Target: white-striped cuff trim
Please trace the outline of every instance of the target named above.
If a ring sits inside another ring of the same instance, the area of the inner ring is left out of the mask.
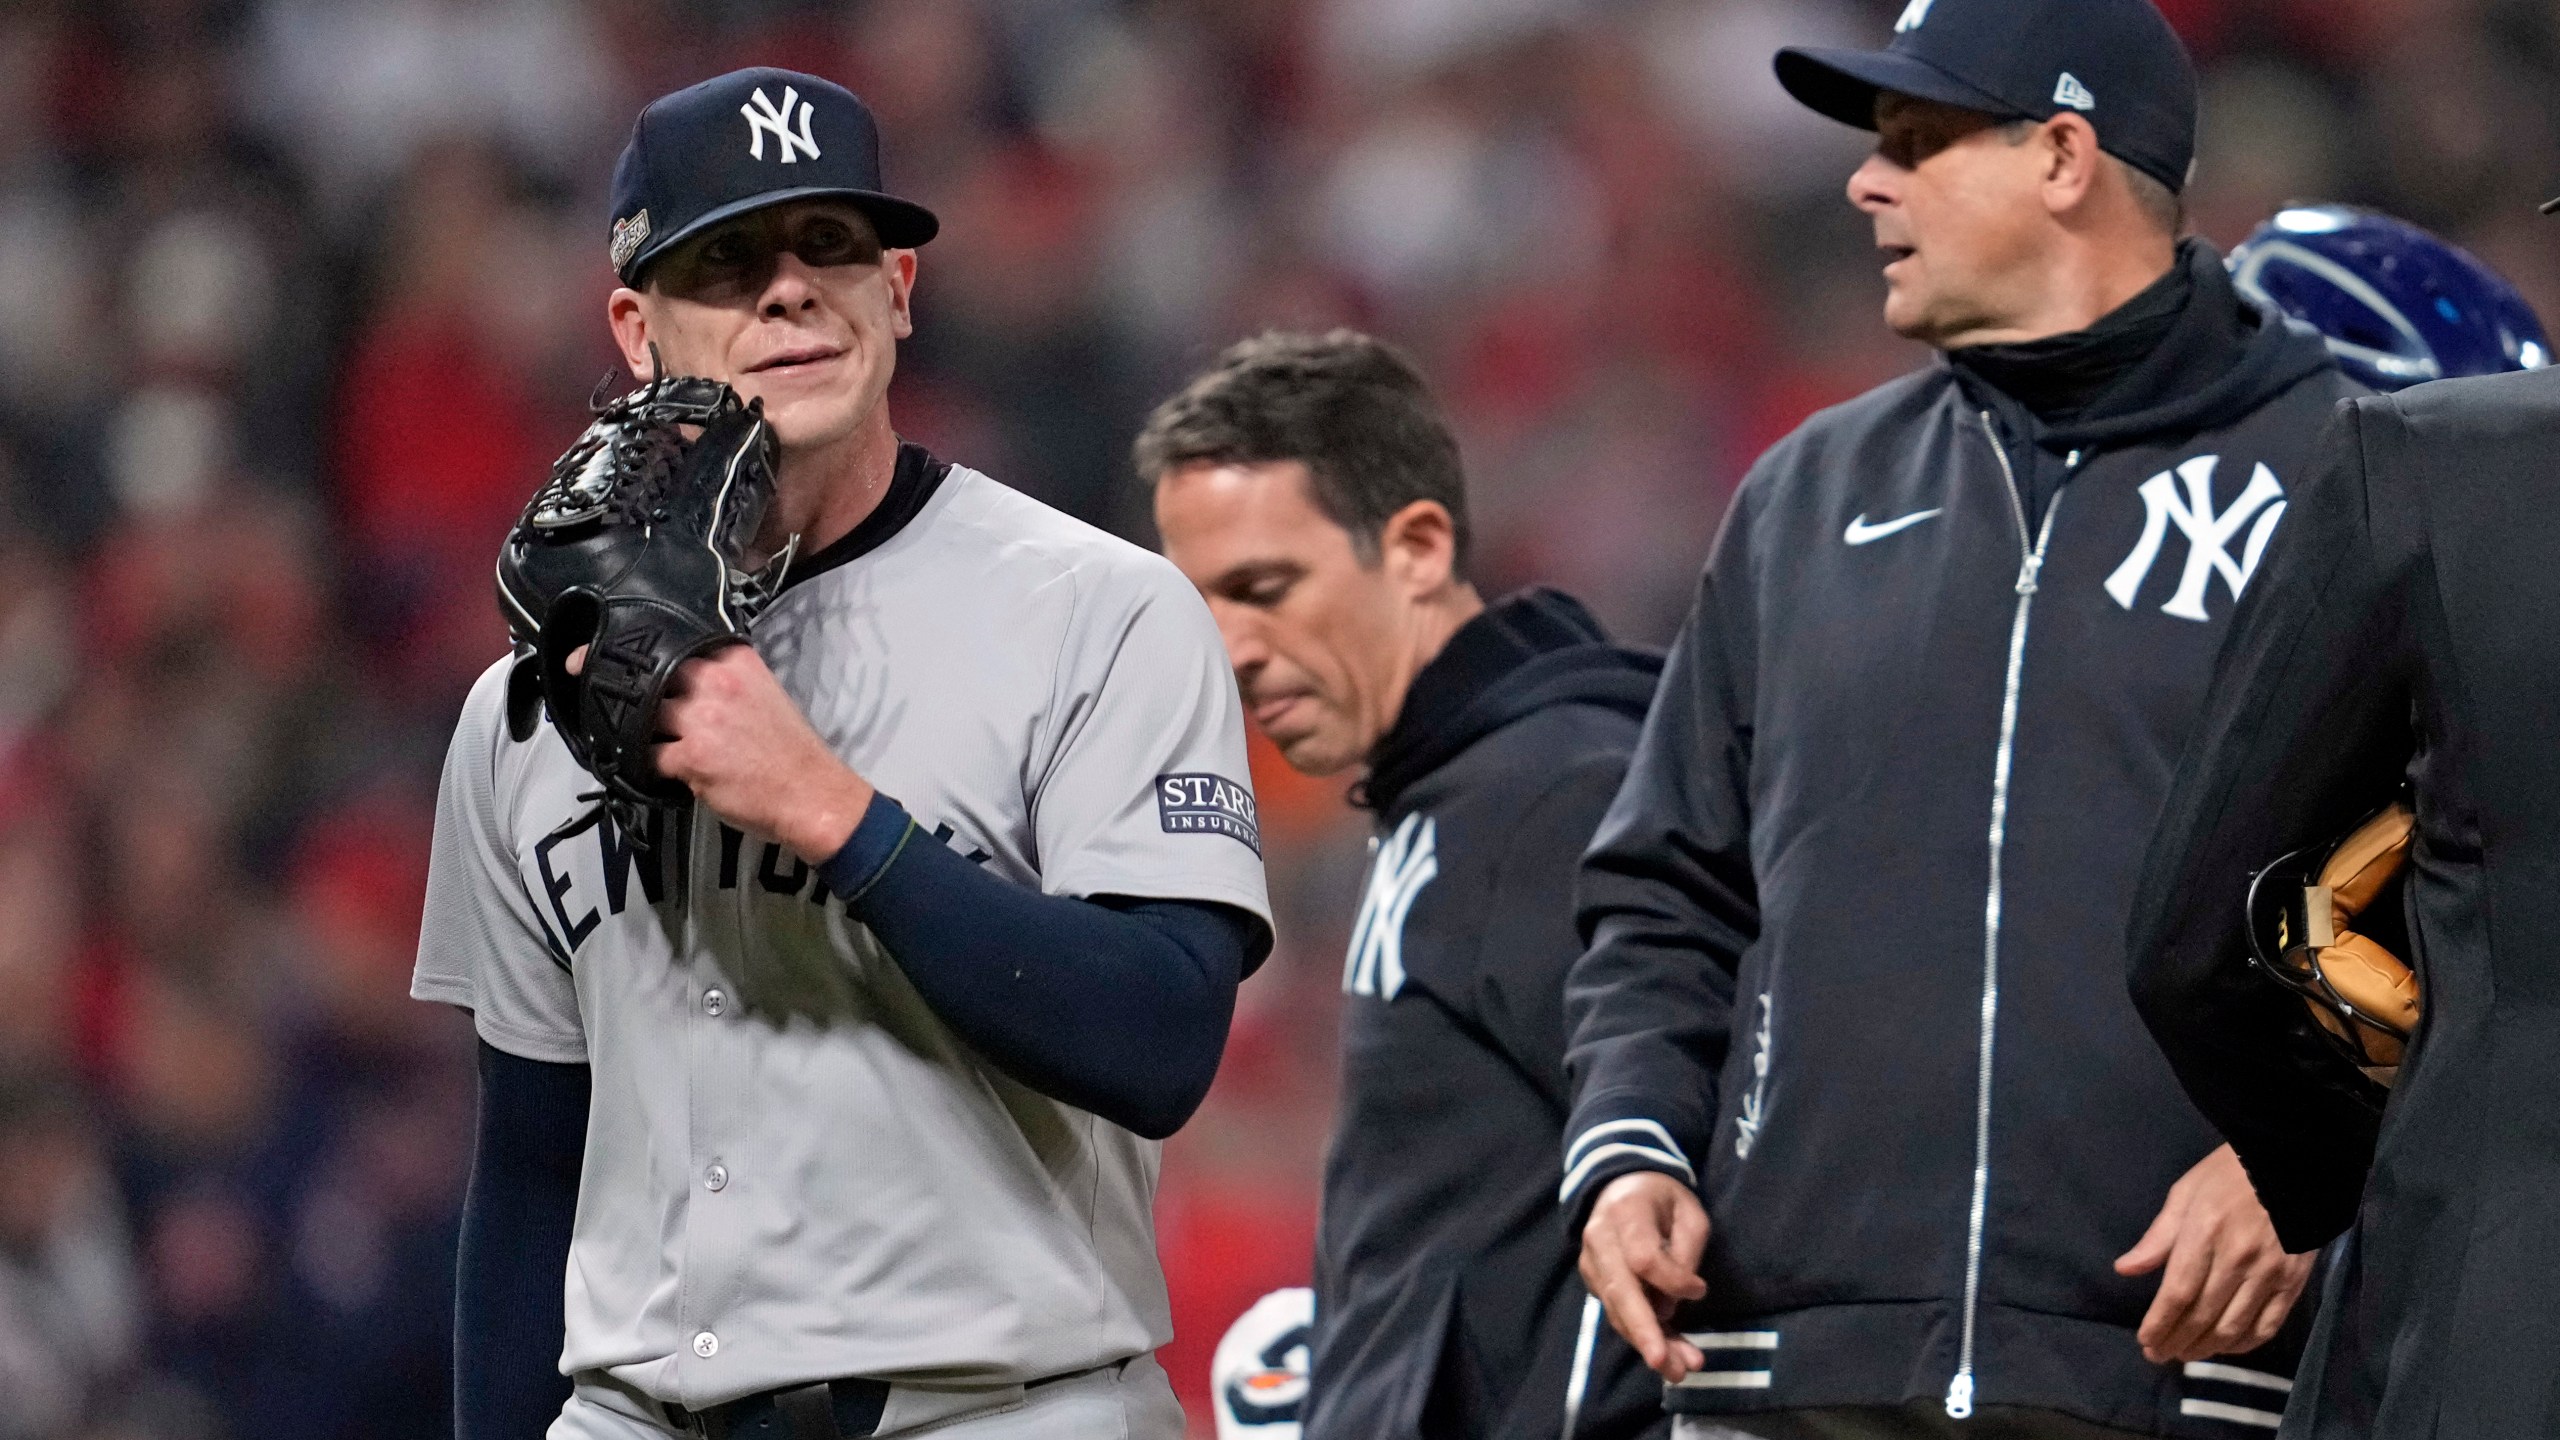
[[[1779,1346],[1780,1334],[1773,1330],[1684,1333],[1682,1338],[1703,1351],[1754,1350],[1774,1351]]]
[[[2184,1365],[2182,1374],[2188,1378],[2255,1387],[2289,1394],[2293,1388],[2293,1380],[2274,1374],[2218,1362],[2189,1362]]]
[[[1596,1124],[1582,1132],[1567,1149],[1564,1158],[1564,1166],[1570,1171],[1579,1164],[1591,1146],[1613,1135],[1645,1137],[1686,1164],[1686,1153],[1663,1125],[1650,1119],[1628,1118]]]
[[[1559,1200],[1566,1203],[1596,1168],[1611,1159],[1620,1156],[1636,1156],[1651,1162],[1648,1168],[1675,1171],[1688,1183],[1694,1186],[1696,1182],[1695,1172],[1684,1156],[1652,1146],[1630,1143],[1610,1143],[1591,1148],[1567,1173],[1559,1190]]]
[[[1696,1371],[1674,1383],[1674,1388],[1756,1390],[1771,1388],[1772,1372],[1766,1369],[1753,1370],[1708,1370]]]
[[[2189,1398],[2181,1401],[2180,1410],[2181,1415],[2216,1419],[2238,1424],[2273,1430],[2280,1426],[2283,1417],[2277,1412],[2215,1401]]]

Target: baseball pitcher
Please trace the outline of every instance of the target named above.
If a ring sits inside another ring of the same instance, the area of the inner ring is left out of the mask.
[[[1197,1107],[1218,1062],[1237,985],[1271,944],[1238,702],[1207,610],[1172,566],[898,438],[884,402],[932,214],[883,190],[873,118],[854,94],[808,74],[748,69],[661,98],[641,112],[612,184],[613,336],[643,387],[606,409],[534,499],[500,562],[500,593],[521,645],[472,690],[446,760],[415,995],[470,1010],[481,1043],[482,1103],[461,1258],[457,1335],[459,1434],[572,1440],[752,1436],[1176,1437],[1183,1418],[1151,1353],[1170,1333],[1150,1219],[1157,1144]]]

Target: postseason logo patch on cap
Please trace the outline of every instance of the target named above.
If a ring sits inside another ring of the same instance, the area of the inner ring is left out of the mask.
[[[1211,773],[1171,773],[1158,776],[1155,783],[1162,829],[1168,833],[1216,833],[1234,838],[1260,854],[1256,804],[1250,789]]]
[[[643,208],[627,218],[616,221],[613,226],[609,254],[612,267],[619,272],[651,234],[651,223],[647,209]]]

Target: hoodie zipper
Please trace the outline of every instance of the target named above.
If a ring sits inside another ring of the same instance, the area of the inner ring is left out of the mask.
[[[1966,1419],[1974,1412],[1975,1346],[1990,1176],[1990,1132],[1994,1053],[1998,1004],[1999,942],[2003,903],[2002,866],[2007,809],[2026,640],[2038,576],[2063,494],[2057,489],[2032,539],[2015,471],[1988,409],[1977,413],[2005,479],[2022,550],[2006,669],[1988,836],[1989,864],[1985,914],[1984,964],[1979,1023],[1975,1161],[1967,1230],[1965,1278],[1958,1367],[1946,1391],[1944,1407],[1949,1418]],[[2074,450],[2065,464],[2076,470],[2082,452]]]

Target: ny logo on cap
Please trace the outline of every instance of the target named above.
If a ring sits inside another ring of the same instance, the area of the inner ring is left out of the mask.
[[[1918,29],[1924,22],[1935,0],[1909,0],[1894,27],[1895,34],[1905,33]]]
[[[809,133],[814,104],[800,100],[795,87],[786,87],[781,104],[777,107],[759,86],[752,92],[751,103],[742,105],[740,111],[750,124],[750,157],[762,160],[765,134],[771,133],[777,142],[779,163],[793,164],[801,151],[814,160],[821,152]],[[798,132],[795,137],[790,127],[796,105]]]
[[[2059,77],[2053,96],[2053,103],[2084,112],[2094,110],[2096,103],[2094,96],[2081,81],[2065,70]]]

